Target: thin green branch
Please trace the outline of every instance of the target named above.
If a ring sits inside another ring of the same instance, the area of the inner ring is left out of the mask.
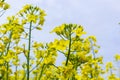
[[[37,65],[33,67],[29,72],[29,73],[33,71],[34,69],[38,67],[41,62],[42,62],[43,58],[42,58],[39,63],[35,64]]]
[[[67,67],[68,63],[68,62],[71,50],[71,26],[68,28],[70,28],[69,33],[69,44],[68,55],[66,60],[66,64],[65,64]]]
[[[29,71],[30,69],[29,70],[30,66],[29,68],[30,62],[30,52],[31,48],[30,50],[31,44],[31,32],[32,22],[30,22],[29,35],[28,48],[27,61],[27,80],[29,80],[29,73],[30,75]]]
[[[7,56],[10,46],[12,36],[12,32],[11,31],[9,36],[10,42],[9,42],[6,50],[6,54],[5,55]],[[5,62],[8,64],[6,65],[7,69],[6,80],[9,80],[9,71],[8,73],[9,67],[9,62]]]
[[[43,64],[42,69],[40,73],[39,78],[38,80],[42,80],[41,79],[43,72],[45,65],[46,64]]]

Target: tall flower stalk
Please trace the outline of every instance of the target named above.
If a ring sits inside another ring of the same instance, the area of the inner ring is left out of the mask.
[[[31,41],[32,37],[31,39],[32,35],[32,30],[37,29],[37,30],[41,30],[41,26],[43,25],[45,19],[44,18],[45,14],[46,15],[43,10],[36,6],[29,5],[25,5],[27,6],[24,6],[22,10],[19,11],[18,16],[22,17],[21,21],[24,26],[24,27],[28,26],[29,23],[29,27],[25,28],[29,30],[28,31],[24,32],[28,34],[28,47],[27,52],[28,50],[27,54],[25,53],[24,52],[27,62],[27,69],[26,73],[27,77],[27,80],[30,80],[30,71],[31,73],[30,68],[30,62],[31,54],[30,56],[31,52],[31,48],[32,42]]]
[[[67,67],[69,58],[71,51],[71,37],[72,33],[71,35],[72,30],[71,29],[71,24],[69,27],[69,33],[68,31],[69,35],[69,38],[68,36],[69,42],[68,53],[66,61],[66,64],[65,64]]]
[[[27,61],[27,80],[29,80],[30,68],[30,54],[31,48],[30,50],[31,44],[31,34],[32,22],[30,22],[29,35],[28,48]]]

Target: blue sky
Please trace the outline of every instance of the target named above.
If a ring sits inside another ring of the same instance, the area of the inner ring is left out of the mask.
[[[120,25],[118,24],[120,21],[120,0],[18,0],[5,0],[11,5],[11,9],[8,10],[2,17],[2,19],[4,19],[9,15],[13,15],[22,8],[23,5],[27,4],[31,4],[36,5],[40,7],[45,10],[47,14],[46,19],[45,26],[44,24],[43,29],[38,35],[38,32],[34,32],[34,38],[40,41],[46,42],[54,40],[55,37],[56,39],[56,35],[52,34],[49,34],[49,33],[54,27],[59,25],[63,23],[74,23],[83,25],[88,36],[89,35],[95,35],[97,38],[98,43],[101,47],[99,51],[99,54],[104,56],[105,59],[103,60],[108,61],[112,60],[114,54],[116,53],[120,53]],[[59,59],[62,58],[60,55]],[[39,35],[39,39],[38,37]]]

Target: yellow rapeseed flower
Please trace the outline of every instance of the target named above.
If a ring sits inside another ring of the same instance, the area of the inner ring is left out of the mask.
[[[120,54],[116,54],[115,56],[115,60],[118,61],[120,60]]]

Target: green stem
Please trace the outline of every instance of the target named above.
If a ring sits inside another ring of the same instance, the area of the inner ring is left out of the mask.
[[[68,62],[71,50],[71,28],[70,26],[69,37],[69,46],[68,53],[66,61],[66,65],[65,63],[66,67],[68,64]]]
[[[27,61],[27,80],[29,80],[29,72],[30,68],[29,70],[30,60],[30,53],[31,41],[31,32],[32,22],[30,22],[29,35],[29,37],[28,48]]]
[[[8,43],[6,55],[7,55],[9,50],[11,41],[12,35],[12,31],[11,31],[9,36],[10,42]]]
[[[43,64],[42,69],[40,73],[39,79],[37,80],[41,80],[41,79],[43,72],[45,64]]]
[[[12,36],[12,32],[11,31],[9,36],[10,42],[9,42],[6,50],[6,54],[5,55],[7,56],[10,46]],[[6,65],[7,69],[6,80],[9,80],[9,71],[8,73],[9,67],[9,62],[5,62],[8,64]]]
[[[9,80],[9,71],[8,73],[9,67],[9,63],[7,61],[7,73],[6,77],[7,79],[5,80]]]
[[[40,63],[37,63],[35,67],[32,68],[29,72],[29,73],[33,71],[33,70],[37,68],[42,61],[44,59],[42,59],[38,62]]]

